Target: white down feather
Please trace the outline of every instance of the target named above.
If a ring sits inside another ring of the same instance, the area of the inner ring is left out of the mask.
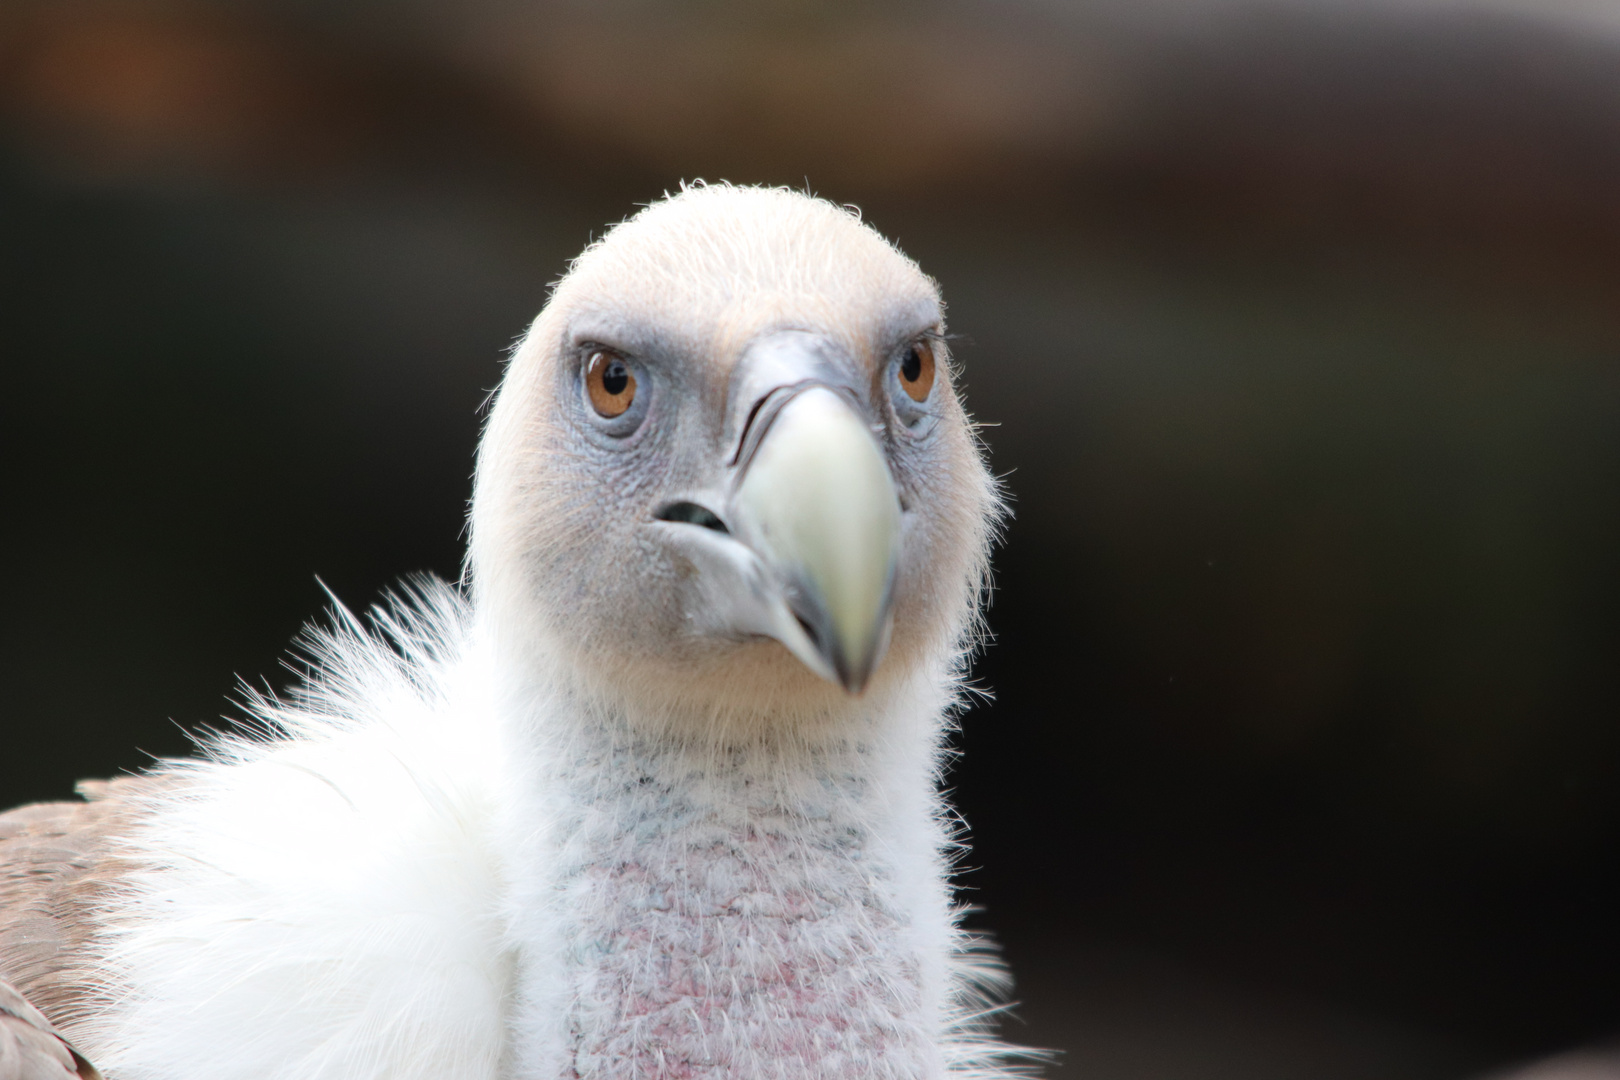
[[[125,1080],[200,1078],[274,1080],[480,1078],[498,1075],[511,968],[502,944],[500,862],[490,827],[501,790],[499,737],[465,608],[449,588],[429,583],[418,590],[416,607],[394,607],[394,649],[352,625],[308,638],[316,666],[308,683],[287,703],[257,698],[253,710],[270,739],[224,738],[212,744],[209,760],[172,765],[181,783],[151,800],[151,815],[129,843],[139,868],[108,918],[109,984],[129,994],[89,1040],[106,1073]]]

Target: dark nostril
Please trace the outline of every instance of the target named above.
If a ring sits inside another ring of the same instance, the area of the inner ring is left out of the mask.
[[[687,523],[716,531],[723,534],[729,534],[729,530],[721,519],[711,511],[698,504],[685,501],[668,503],[655,514],[655,519],[665,521]]]

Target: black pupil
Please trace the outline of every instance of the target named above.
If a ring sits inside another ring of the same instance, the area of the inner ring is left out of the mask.
[[[922,362],[919,350],[915,345],[908,352],[901,365],[900,372],[903,379],[907,382],[914,382],[920,377]]]
[[[607,364],[602,377],[602,384],[604,389],[609,395],[616,396],[622,394],[628,386],[630,374],[623,361],[615,359]]]

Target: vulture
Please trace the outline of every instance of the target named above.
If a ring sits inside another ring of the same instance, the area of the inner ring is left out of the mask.
[[[341,609],[302,639],[305,674],[285,694],[248,694],[246,722],[207,738],[196,756],[79,789],[84,801],[23,807],[0,818],[0,1080],[106,1076],[111,1080],[902,1080],[1006,1077],[1033,1066],[992,1031],[1006,975],[962,924],[949,876],[961,837],[941,791],[941,766],[978,620],[1001,499],[954,383],[937,284],[851,210],[790,190],[691,184],[607,231],[574,261],[507,364],[478,449],[465,573],[460,584],[413,578],[363,618]]]

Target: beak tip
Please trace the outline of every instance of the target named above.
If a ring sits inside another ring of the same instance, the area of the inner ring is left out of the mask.
[[[876,657],[869,658],[863,663],[851,663],[847,658],[840,656],[829,657],[837,677],[837,681],[851,697],[860,697],[869,683],[875,666]]]

